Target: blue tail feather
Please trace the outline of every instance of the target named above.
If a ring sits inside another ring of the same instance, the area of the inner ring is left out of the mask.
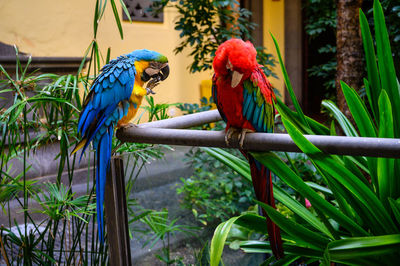
[[[113,126],[110,126],[105,133],[101,137],[97,149],[97,161],[96,184],[96,196],[97,212],[98,232],[99,238],[102,244],[104,241],[104,216],[103,209],[105,189],[106,179],[107,172],[109,168],[111,155],[113,128]]]

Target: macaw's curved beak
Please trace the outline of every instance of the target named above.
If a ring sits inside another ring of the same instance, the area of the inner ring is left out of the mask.
[[[159,83],[161,81],[165,80],[169,75],[169,67],[168,63],[152,62],[151,62],[148,67],[144,70],[142,75],[141,77],[142,81],[146,82],[148,81],[146,89],[147,90],[147,94],[155,94],[155,92],[153,92],[154,87],[156,87]]]
[[[169,67],[168,63],[151,62],[149,65],[143,72],[141,79],[146,82],[150,80],[151,79],[155,79],[157,82],[165,80],[168,77],[169,73]]]
[[[162,81],[166,79],[169,75],[169,71],[170,71],[168,63],[164,63],[160,71],[162,73],[158,73],[161,74],[161,79]]]

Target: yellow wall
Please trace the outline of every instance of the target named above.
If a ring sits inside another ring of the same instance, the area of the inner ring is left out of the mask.
[[[263,27],[264,31],[263,42],[264,46],[267,48],[267,52],[273,54],[277,62],[278,62],[277,54],[275,48],[270,32],[274,35],[279,45],[282,56],[283,63],[285,60],[284,56],[285,46],[284,47],[285,41],[284,35],[285,31],[284,16],[284,8],[285,0],[264,0],[263,15],[263,20],[264,24]],[[280,94],[284,100],[284,81],[282,73],[280,68],[279,63],[277,63],[275,68],[273,70],[278,76],[279,79],[269,78],[272,84],[280,93]]]
[[[34,0],[18,0],[6,1],[2,0],[0,4],[0,41],[9,44],[16,44],[22,51],[30,53],[34,56],[82,56],[92,39],[93,33],[93,16],[95,0]],[[169,78],[156,88],[156,101],[160,103],[165,102],[171,103],[182,102],[199,102],[200,92],[199,88],[202,80],[211,79],[211,72],[192,74],[188,72],[187,67],[191,61],[191,57],[186,54],[174,55],[173,50],[181,41],[178,34],[174,29],[174,20],[178,14],[175,8],[167,8],[164,12],[164,23],[128,22],[123,22],[124,40],[121,40],[119,34],[109,2],[106,11],[100,24],[97,38],[104,55],[107,48],[111,47],[112,58],[124,53],[128,53],[136,49],[146,48],[161,52],[169,58],[171,71]],[[276,55],[274,46],[269,32],[273,33],[277,40],[283,54],[284,48],[284,0],[264,0],[264,44],[267,48],[269,53]],[[271,83],[283,94],[284,82],[278,65],[274,71],[278,74],[279,80],[271,78]],[[115,1],[121,16],[122,12],[119,1]]]
[[[6,1],[2,0],[0,4],[0,41],[9,44],[16,44],[20,50],[36,56],[82,56],[93,38],[93,17],[95,0],[66,0],[62,1],[46,0],[18,0]],[[211,72],[196,74],[189,74],[187,67],[192,59],[186,54],[174,55],[173,50],[181,41],[178,34],[174,29],[174,20],[177,15],[176,9],[168,8],[164,11],[164,23],[128,22],[123,22],[124,40],[121,40],[109,2],[105,14],[100,24],[97,38],[104,56],[108,47],[111,47],[111,57],[113,58],[123,53],[128,53],[133,50],[145,48],[157,51],[169,57],[170,67],[170,77],[156,88],[155,100],[159,103],[194,102],[199,102],[200,94],[199,86],[202,80],[211,78]],[[119,1],[115,1],[121,16],[122,12]]]

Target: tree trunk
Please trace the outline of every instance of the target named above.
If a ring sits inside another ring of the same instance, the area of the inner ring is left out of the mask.
[[[340,81],[343,81],[351,87],[357,90],[361,88],[363,80],[364,71],[363,64],[363,52],[361,36],[359,24],[359,10],[362,4],[362,0],[337,0],[337,71],[336,80],[337,102],[339,108],[346,116],[352,120],[350,112],[347,105],[340,85]]]

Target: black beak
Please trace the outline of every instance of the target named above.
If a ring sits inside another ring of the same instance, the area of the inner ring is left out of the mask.
[[[166,79],[168,77],[169,73],[169,67],[168,63],[161,64],[161,63],[156,62],[152,62],[149,67],[144,70],[141,77],[142,81],[146,82],[150,80],[150,79],[154,79],[157,81],[162,81]]]
[[[163,67],[162,66],[160,73],[161,71],[161,79],[162,81],[166,79],[169,75],[170,70],[169,67],[168,63],[165,63]]]

